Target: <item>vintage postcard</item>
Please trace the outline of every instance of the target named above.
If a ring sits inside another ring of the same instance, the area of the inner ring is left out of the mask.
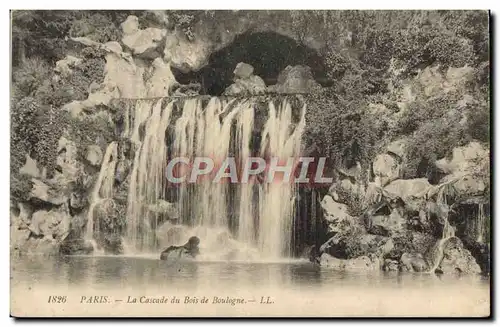
[[[490,146],[490,13],[486,11],[253,10],[132,10],[96,11],[74,10],[11,10],[10,187],[10,312],[13,317],[490,317]]]

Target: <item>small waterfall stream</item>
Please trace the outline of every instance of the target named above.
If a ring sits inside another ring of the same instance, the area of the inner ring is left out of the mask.
[[[476,224],[477,242],[482,243],[484,242],[485,227],[486,221],[486,216],[484,208],[484,204],[478,204],[478,214],[476,220]]]
[[[94,213],[95,207],[104,200],[111,199],[113,196],[113,187],[115,175],[115,171],[118,160],[117,147],[118,146],[116,142],[111,142],[108,146],[103,157],[101,168],[92,192],[87,217],[87,222],[85,235],[85,239],[93,243],[94,248],[98,248],[95,246],[94,235],[95,230]]]
[[[447,241],[451,238],[455,236],[455,230],[449,222],[449,217],[448,213],[449,209],[445,193],[443,191],[439,191],[437,198],[437,205],[441,208],[445,209],[440,211],[445,213],[442,216],[444,223],[443,228],[443,232],[442,236],[437,245],[436,252],[434,256],[434,262],[433,266],[429,272],[434,273],[441,263],[444,257],[444,252]]]

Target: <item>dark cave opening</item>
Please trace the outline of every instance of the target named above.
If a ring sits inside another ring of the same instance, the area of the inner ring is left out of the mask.
[[[332,84],[325,74],[326,66],[324,59],[313,49],[299,43],[293,39],[273,32],[263,32],[261,33],[245,33],[236,37],[234,41],[224,48],[211,54],[206,65],[198,71],[194,72],[182,73],[179,69],[172,68],[173,73],[179,83],[184,84],[197,83],[201,84],[201,94],[216,95],[222,95],[225,89],[233,83],[233,71],[240,61],[254,66],[254,75],[260,76],[265,82],[267,86],[276,84],[279,73],[288,66],[305,65],[309,66],[315,80],[322,86],[328,86]]]

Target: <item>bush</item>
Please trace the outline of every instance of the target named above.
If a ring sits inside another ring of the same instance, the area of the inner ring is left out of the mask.
[[[47,80],[48,80],[51,73],[51,69],[47,63],[38,57],[34,57],[26,60],[23,64],[13,71],[13,81],[19,94],[17,95],[20,97],[29,96],[33,95],[38,88]]]
[[[26,175],[19,175],[11,170],[10,181],[10,192],[12,200],[19,202],[26,201],[28,200],[33,184],[30,177]]]
[[[334,165],[349,168],[359,161],[364,168],[368,167],[375,152],[375,145],[378,140],[380,131],[374,128],[372,117],[368,114],[366,96],[362,95],[366,88],[362,80],[351,76],[345,76],[336,88],[319,94],[312,95],[307,98],[306,129],[304,136],[305,147],[317,146],[323,155],[329,158]]]
[[[112,141],[116,138],[114,126],[112,122],[108,120],[106,116],[88,116],[81,118],[68,118],[67,129],[68,129],[68,133],[77,146],[78,155],[80,160],[84,160],[86,154],[86,150],[89,145],[97,144],[103,149]]]
[[[94,41],[102,43],[113,41],[119,41],[121,37],[121,31],[119,26],[108,16],[98,13],[92,13],[75,21],[74,21],[69,31],[69,35],[73,37],[87,37]]]
[[[12,166],[11,168],[15,174],[24,163],[26,154],[30,155],[34,159],[41,165],[47,168],[47,173],[49,177],[53,174],[56,164],[58,142],[67,124],[68,114],[58,110],[51,106],[41,105],[33,97],[26,97],[14,106],[11,111],[11,160]]]
[[[26,153],[30,155],[34,152],[34,147],[38,141],[39,133],[39,127],[37,123],[37,114],[40,109],[40,106],[34,98],[26,97],[19,102],[14,104],[11,110],[11,143],[10,145],[12,169],[17,172],[20,167],[24,165]]]
[[[430,64],[436,62],[440,63],[443,67],[461,67],[465,65],[470,65],[474,64],[475,57],[472,43],[466,39],[448,35],[440,35],[435,37],[426,44],[423,49],[425,52]]]

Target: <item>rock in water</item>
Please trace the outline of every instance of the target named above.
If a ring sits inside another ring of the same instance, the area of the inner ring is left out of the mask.
[[[200,241],[198,237],[194,236],[189,239],[189,241],[185,245],[181,246],[171,246],[166,249],[161,253],[160,258],[162,260],[177,260],[194,259],[199,253],[199,245]]]
[[[452,237],[445,242],[442,246],[442,260],[437,266],[436,270],[445,274],[455,273],[476,274],[481,273],[481,269],[474,258],[469,251],[464,248],[461,240],[456,237]]]
[[[427,264],[422,255],[423,254],[417,253],[404,253],[400,259],[401,265],[402,270],[420,272],[426,271],[428,268]]]

